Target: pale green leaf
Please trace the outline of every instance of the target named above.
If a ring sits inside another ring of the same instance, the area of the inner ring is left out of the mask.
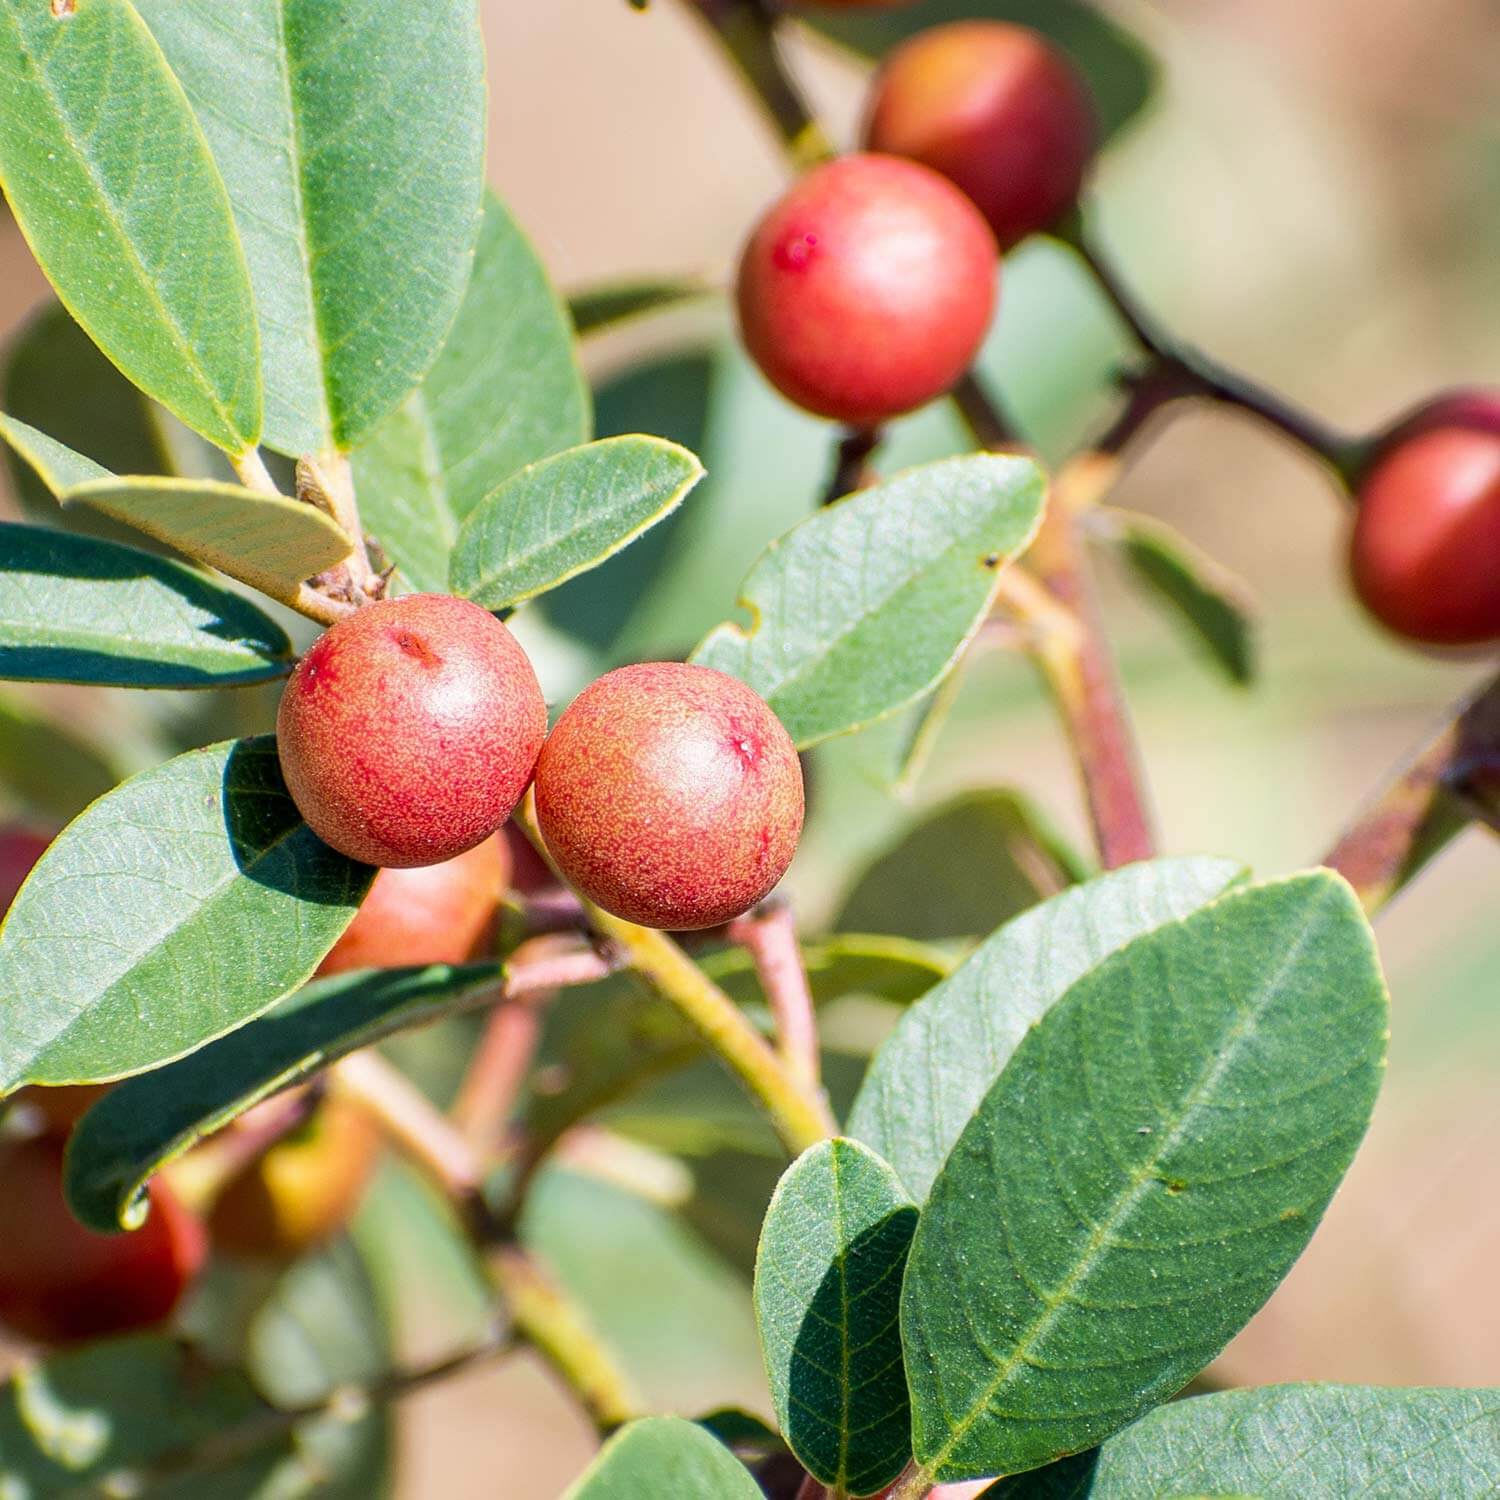
[[[27,880],[0,930],[0,1094],[26,1083],[72,1083],[118,1079],[180,1057],[262,1013],[305,981],[354,915],[374,873],[329,849],[305,825],[282,782],[274,739],[263,738],[215,745],[136,776],[90,806],[54,843]]]
[[[815,1477],[841,1494],[868,1496],[896,1479],[910,1456],[909,1408],[898,1326],[901,1280],[918,1213],[887,1163],[852,1139],[836,1138],[810,1147],[786,1170],[770,1202],[757,1254],[754,1293],[762,1344],[779,1424],[795,1454]]]
[[[953,973],[907,1012],[876,1056],[850,1114],[849,1131],[889,1160],[918,1202],[922,1202],[954,1144],[1027,1031],[1080,978],[1134,938],[1184,916],[1217,897],[1244,873],[1234,862],[1212,859],[1163,859],[1114,871],[1055,897],[996,931]]]
[[[1176,1391],[1209,1362],[1267,1299],[1305,1247],[1365,1133],[1384,1069],[1389,1007],[1368,924],[1349,885],[1329,871],[1229,892],[1185,918],[1138,937],[1078,981],[1031,1029],[955,1144],[923,1207],[903,1286],[902,1334],[912,1397],[914,1454],[940,1482],[1026,1470],[1097,1443]]]
[[[385,4],[364,0],[138,0],[139,7],[188,93],[228,188],[256,293],[266,384],[266,442],[289,455],[356,444],[417,385],[437,355],[464,293],[479,225],[485,110],[482,49],[474,0],[425,0],[419,4]]]
[[[255,444],[262,424],[259,351],[249,277],[224,186],[181,87],[129,0],[82,0],[65,20],[34,0],[0,0],[0,182],[32,250],[70,312],[125,374],[199,433],[230,452]]]
[[[302,582],[343,560],[353,548],[350,539],[328,515],[310,504],[225,483],[148,477],[100,478],[65,490],[62,504],[90,506],[277,599],[290,600]]]
[[[446,590],[449,555],[463,521],[486,494],[526,465],[583,442],[590,436],[590,400],[576,359],[569,322],[533,249],[499,200],[490,195],[487,201],[471,280],[461,310],[438,359],[419,388],[373,432],[352,457],[365,525],[413,587]]]
[[[0,414],[0,434],[15,453],[23,459],[54,498],[59,499],[72,487],[98,480],[112,478],[108,470],[37,429],[14,418]]]
[[[627,435],[583,445],[526,467],[487,495],[466,521],[452,555],[449,582],[453,591],[492,610],[512,606],[559,584],[607,559],[677,507],[704,473],[693,454],[660,438]]]
[[[1026,547],[1039,524],[1045,492],[1044,476],[1029,459],[977,454],[915,468],[820,510],[772,544],[746,578],[741,601],[754,615],[748,630],[731,623],[712,631],[691,659],[740,678],[766,698],[800,747],[868,725],[914,700],[941,681],[991,608],[1001,567]]]
[[[676,1500],[762,1500],[762,1492],[730,1450],[700,1426],[677,1417],[651,1417],[631,1422],[612,1437],[583,1475],[566,1492],[563,1500]]]
[[[723,287],[708,275],[642,280],[629,280],[603,283],[575,290],[568,296],[568,305],[574,327],[580,337],[612,330],[622,324],[653,313],[674,308],[719,294]]]

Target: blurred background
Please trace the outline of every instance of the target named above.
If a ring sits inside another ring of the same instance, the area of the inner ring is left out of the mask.
[[[1096,225],[1141,297],[1181,333],[1352,430],[1370,428],[1437,386],[1500,377],[1500,16],[1491,0],[1144,0],[1101,7],[1157,60],[1155,95],[1115,138],[1096,173]],[[1192,641],[1100,556],[1104,595],[1167,852],[1230,853],[1269,875],[1314,861],[1450,701],[1489,671],[1486,662],[1420,655],[1384,637],[1357,609],[1343,578],[1347,507],[1315,465],[1245,417],[1194,408],[1134,448],[1117,502],[1166,520],[1243,578],[1259,607],[1259,673],[1248,688],[1229,684]],[[1213,1371],[1228,1384],[1310,1379],[1422,1384],[1500,1383],[1500,1159],[1492,1147],[1500,1127],[1500,841],[1469,832],[1377,924],[1395,1001],[1390,1077],[1365,1149],[1304,1261]],[[534,238],[561,289],[660,272],[727,273],[748,226],[786,179],[775,140],[686,7],[664,0],[637,14],[622,0],[484,0],[491,94],[489,178]],[[732,353],[724,308],[710,301],[590,343],[601,431],[653,430],[692,444],[711,476],[683,510],[587,588],[565,588],[522,622],[554,704],[614,660],[680,653],[732,609],[735,587],[765,542],[807,512],[830,473],[834,430],[790,410]],[[700,1197],[686,1216],[577,1173],[543,1179],[537,1229],[564,1278],[583,1290],[652,1402],[694,1412],[729,1402],[767,1410],[742,1267],[749,1208]],[[964,793],[1017,788],[1041,806],[1065,840],[1087,847],[1068,753],[1025,663],[996,650],[974,661],[924,763],[895,787],[909,719],[824,748],[812,758],[813,816],[791,891],[810,928],[832,923],[861,871],[925,813]],[[541,1500],[556,1495],[592,1451],[587,1428],[540,1367],[522,1357],[435,1388],[403,1407],[398,1495]],[[146,709],[117,692],[6,687],[0,695],[0,794],[24,809],[54,818],[168,748],[267,724],[275,694]],[[1111,369],[1129,346],[1067,251],[1040,241],[1009,258],[988,363],[1026,428],[1056,458],[1108,412]],[[394,1172],[371,1201],[360,1231],[386,1247],[385,1286],[402,1288],[398,1341],[419,1353],[474,1313],[472,1292],[418,1231],[421,1189]],[[796,37],[791,57],[840,143],[854,140],[868,65],[821,34]],[[43,283],[8,219],[0,227],[0,335],[11,340],[47,298]],[[677,1150],[698,1183],[729,1155],[672,1135],[667,1098],[615,1119],[638,1139]],[[901,423],[882,467],[962,449],[963,435],[940,409]],[[947,880],[984,893],[993,851],[944,845]],[[905,15],[1026,12],[1027,6],[926,0]],[[735,1112],[732,1084],[711,1074],[697,1080],[696,1107]],[[776,1172],[750,1149],[743,1197],[766,1191]],[[831,1023],[854,1037],[880,1020],[848,1006]],[[866,893],[860,923],[874,926],[896,903]]]

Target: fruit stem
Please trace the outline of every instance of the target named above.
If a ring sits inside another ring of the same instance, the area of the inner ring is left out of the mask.
[[[783,901],[773,901],[735,920],[730,927],[730,937],[749,952],[776,1023],[781,1058],[807,1090],[819,1089],[820,1055],[813,1000],[792,911]]]
[[[877,483],[878,477],[870,459],[883,440],[884,433],[879,428],[850,428],[838,444],[834,468],[821,502],[825,506]]]
[[[1370,916],[1385,905],[1471,821],[1481,821],[1500,834],[1500,676],[1456,705],[1452,715],[1373,801],[1322,862],[1347,878]]]

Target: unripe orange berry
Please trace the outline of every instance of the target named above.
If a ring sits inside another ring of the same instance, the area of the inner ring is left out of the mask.
[[[1097,141],[1097,124],[1089,92],[1070,60],[1042,36],[1024,26],[975,19],[934,27],[908,40],[887,56],[876,80],[866,128],[869,149],[917,160],[951,178],[976,204],[1006,251],[1032,233],[1050,228],[1076,202]]]
[[[973,205],[950,182],[923,166],[888,156],[860,154],[841,158],[808,172],[765,216],[746,245],[739,270],[737,298],[741,330],[747,347],[767,378],[791,401],[817,414],[858,427],[871,427],[926,403],[948,390],[973,362],[993,317],[999,259],[993,237]]]
[[[583,894],[611,913],[651,928],[697,929],[731,920],[765,897],[781,879],[796,849],[804,812],[802,775],[793,742],[768,705],[747,685],[712,669],[677,663],[649,663],[617,669],[585,689],[554,726],[539,761],[535,786],[537,817],[548,849],[566,878]]]

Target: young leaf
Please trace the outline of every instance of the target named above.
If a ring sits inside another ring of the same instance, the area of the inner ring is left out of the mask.
[[[543,592],[604,561],[672,511],[704,474],[701,465],[689,451],[657,437],[624,436],[586,444],[527,467],[487,495],[465,522],[452,555],[449,580],[452,591],[492,610],[508,607]]]
[[[848,1132],[882,1153],[920,1204],[971,1116],[1027,1032],[1076,981],[1134,938],[1186,915],[1214,899],[1244,873],[1234,862],[1210,859],[1163,859],[1106,874],[1053,898],[993,933],[955,972],[904,1015],[875,1058],[849,1116]]]
[[[290,600],[304,580],[343,560],[353,548],[349,537],[330,517],[310,504],[225,483],[146,477],[109,477],[70,487],[62,496],[63,505],[88,505],[281,601]]]
[[[1096,1449],[1042,1469],[1003,1480],[984,1491],[985,1500],[1135,1500],[1144,1495],[1170,1500],[1242,1494],[1260,1500],[1344,1500],[1357,1495],[1441,1496],[1443,1500],[1480,1500],[1500,1492],[1500,1389],[1389,1388],[1310,1383],[1228,1391],[1161,1406]]]
[[[250,283],[225,188],[183,91],[129,0],[89,0],[64,20],[31,0],[0,0],[0,184],[37,259],[73,316],[128,377],[218,446],[237,452],[255,444],[261,429],[261,389],[258,346]]]
[[[1337,875],[1324,870],[1229,893],[1181,920],[1137,938],[1076,983],[1029,1032],[959,1138],[928,1196],[911,1250],[902,1298],[902,1336],[911,1386],[914,1454],[939,1482],[1030,1469],[1098,1442],[1174,1392],[1214,1357],[1269,1296],[1306,1245],[1365,1133],[1384,1067],[1389,1007],[1370,932],[1353,892]]]
[[[582,1476],[566,1492],[562,1500],[661,1500],[668,1495],[674,1500],[762,1500],[762,1491],[730,1450],[697,1424],[675,1417],[650,1417],[630,1422],[611,1438]]]
[[[628,321],[718,294],[721,289],[709,276],[685,276],[667,279],[612,282],[584,288],[569,294],[568,305],[573,324],[580,338],[611,330]]]
[[[447,589],[449,555],[463,521],[491,489],[526,465],[586,441],[591,434],[589,392],[577,362],[568,320],[534,251],[498,198],[488,198],[468,292],[442,352],[420,387],[368,437],[352,457],[364,522],[413,586],[438,591]]]
[[[770,1202],[757,1252],[754,1296],[766,1365],[779,1424],[795,1454],[814,1477],[841,1494],[869,1496],[894,1480],[910,1458],[909,1404],[898,1329],[901,1280],[918,1213],[886,1162],[857,1142],[837,1137],[809,1148],[786,1170]]]
[[[833,926],[854,931],[899,933],[918,940],[935,941],[986,934],[1039,901],[1086,877],[1086,869],[1028,798],[1008,788],[967,792],[924,813],[859,875],[845,899]]]
[[[1027,546],[1039,522],[1045,494],[1044,477],[1030,460],[988,454],[926,464],[823,509],[775,541],[746,577],[741,601],[754,615],[748,630],[729,622],[710,633],[691,658],[745,680],[770,702],[800,748],[872,723],[916,699],[942,679],[991,607],[1001,567]]]
[[[69,1141],[64,1188],[78,1220],[102,1234],[138,1227],[147,1212],[145,1185],[158,1170],[271,1094],[302,1081],[346,1055],[495,987],[498,977],[495,964],[350,973],[314,982],[259,1019],[174,1063],[117,1085],[80,1120]]]
[[[138,5],[195,107],[227,186],[255,290],[266,382],[266,442],[287,455],[355,445],[416,386],[435,358],[462,299],[479,224],[485,107],[481,42],[474,0],[426,0],[421,4],[353,4],[346,0],[252,0],[226,7],[219,0],[138,0]]]
[[[0,523],[0,677],[155,688],[223,686],[264,681],[285,675],[292,667],[292,646],[284,631],[251,602],[183,565],[114,543],[34,527]]]
[[[1180,619],[1231,681],[1244,686],[1256,676],[1255,606],[1244,583],[1174,530],[1151,517],[1108,506],[1090,515],[1091,531],[1116,544],[1136,575],[1167,609]]]
[[[0,1095],[26,1083],[94,1082],[124,1077],[182,1056],[260,1014],[305,981],[354,915],[374,873],[329,849],[307,827],[285,789],[272,737],[212,745],[134,777],[89,807],[53,844],[20,891],[0,931]]]

